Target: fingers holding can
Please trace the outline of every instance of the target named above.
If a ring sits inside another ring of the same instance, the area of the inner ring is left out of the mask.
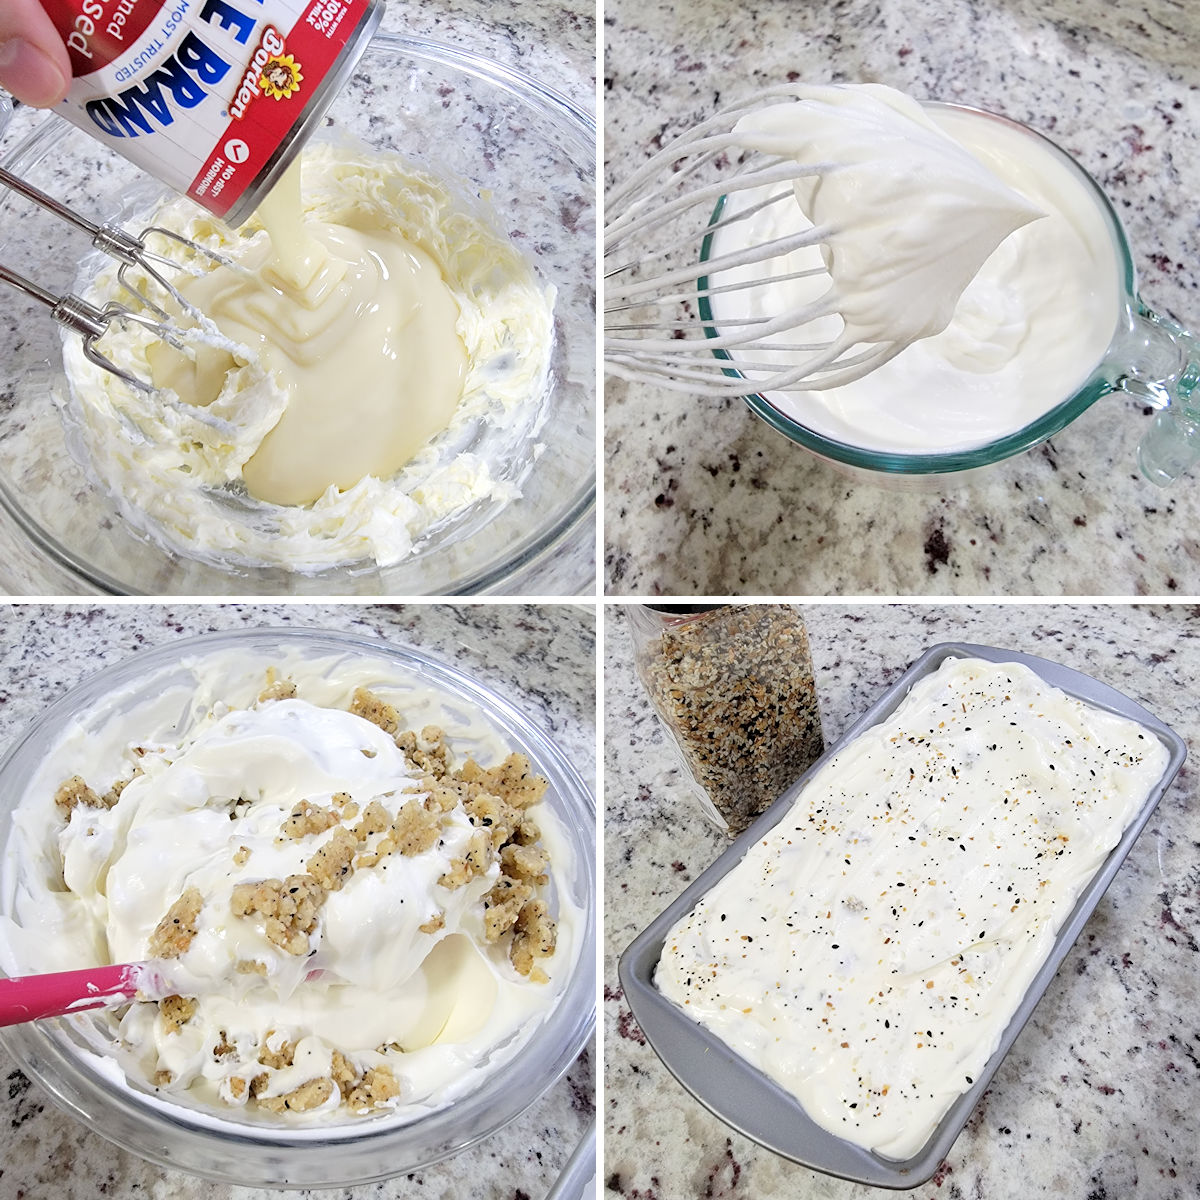
[[[72,73],[65,44],[54,23],[38,0],[5,0],[0,6],[0,84],[20,101],[38,107],[49,107],[64,99]]]

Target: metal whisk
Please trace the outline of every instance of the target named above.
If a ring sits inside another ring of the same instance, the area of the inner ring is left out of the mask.
[[[811,327],[839,316],[837,298],[831,285],[815,299],[766,316],[716,318],[711,299],[760,288],[768,276],[775,282],[829,277],[823,265],[791,269],[781,261],[793,252],[825,243],[835,230],[828,226],[814,227],[742,249],[722,250],[727,230],[780,203],[797,208],[792,185],[799,179],[823,175],[838,166],[831,162],[805,163],[748,148],[734,129],[741,117],[770,103],[803,102],[789,85],[781,85],[726,108],[671,141],[607,197],[605,233],[605,319],[604,356],[607,370],[616,376],[700,396],[743,396],[749,391],[807,390],[840,386],[866,375],[905,348],[902,342],[863,343],[845,330],[830,336]],[[779,341],[772,336],[795,330],[795,340]],[[753,189],[767,192],[766,198],[745,197]]]
[[[138,311],[113,300],[100,308],[72,293],[58,295],[0,263],[0,279],[49,308],[52,317],[67,329],[81,336],[85,357],[139,390],[154,391],[152,384],[120,368],[97,348],[97,343],[109,332],[112,325],[127,322],[138,324],[177,349],[183,349],[187,330],[181,329],[169,312],[140,287],[131,274],[134,268],[163,289],[182,312],[194,319],[204,319],[165,273],[163,269],[180,269],[181,264],[168,256],[149,250],[146,239],[157,236],[210,260],[214,265],[235,266],[232,260],[162,226],[149,226],[136,236],[114,224],[95,224],[14,174],[0,166],[0,183],[89,235],[94,247],[120,263],[118,281],[148,312]]]

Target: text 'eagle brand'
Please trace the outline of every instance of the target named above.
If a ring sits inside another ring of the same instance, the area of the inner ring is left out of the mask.
[[[383,13],[379,0],[47,0],[45,5],[68,46],[74,78],[61,114],[129,159],[235,226],[247,216],[286,166],[367,44]]]

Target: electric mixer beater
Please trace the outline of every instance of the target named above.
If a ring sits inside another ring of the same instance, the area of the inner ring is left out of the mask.
[[[67,330],[81,336],[87,359],[141,391],[154,391],[152,384],[119,367],[98,349],[98,344],[116,323],[130,322],[138,324],[173,347],[183,350],[188,332],[130,276],[133,267],[142,273],[144,281],[156,283],[194,323],[205,320],[163,271],[181,269],[184,264],[147,248],[147,238],[162,237],[187,252],[207,259],[213,266],[223,266],[241,270],[233,261],[163,226],[148,226],[136,236],[112,223],[96,224],[0,166],[0,183],[86,233],[95,248],[120,263],[117,279],[148,313],[111,300],[101,308],[72,293],[57,295],[9,267],[0,263],[0,279],[47,307],[52,317]]]

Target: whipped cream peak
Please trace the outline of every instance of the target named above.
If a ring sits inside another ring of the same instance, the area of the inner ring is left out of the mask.
[[[869,85],[802,85],[795,90],[799,102],[771,105],[743,117],[734,129],[748,147],[820,168],[793,183],[797,204],[813,226],[827,231],[821,250],[831,282],[830,303],[842,316],[847,334],[865,342],[911,343],[938,333],[950,323],[960,296],[999,244],[1017,229],[1044,215],[1041,209],[1014,190],[937,126],[915,100],[887,86]]]
[[[1023,430],[1065,401],[1095,375],[1121,321],[1124,284],[1112,224],[1091,183],[1067,158],[1031,131],[987,114],[948,106],[923,109],[884,88],[822,88],[829,98],[770,107],[762,118],[783,127],[778,145],[786,150],[788,110],[801,130],[813,126],[824,154],[844,146],[845,171],[831,169],[817,181],[815,217],[843,230],[836,247],[849,287],[830,281],[826,266],[827,246],[810,246],[754,267],[723,272],[718,282],[751,285],[711,296],[714,323],[767,319],[826,300],[832,286],[844,311],[869,337],[895,331],[920,336],[862,378],[832,388],[770,392],[765,398],[792,422],[830,441],[884,454],[912,455],[969,451]],[[812,228],[801,207],[785,197],[721,229],[713,254],[732,253]],[[796,330],[762,337],[754,360],[779,370],[797,365]],[[813,342],[836,341],[845,331],[836,314],[804,327]],[[775,194],[766,187],[731,194],[730,212],[753,209]],[[857,253],[851,244],[859,222],[879,253]],[[1034,209],[1046,213],[1003,236],[1005,224]],[[927,156],[936,164],[924,178],[909,168]],[[922,335],[950,314],[949,324],[931,336]],[[977,260],[993,237],[999,240],[980,266]],[[953,305],[945,303],[961,282],[967,284]],[[937,142],[927,131],[930,123],[945,135]],[[877,123],[860,111],[868,101]],[[764,371],[745,370],[751,382]]]

